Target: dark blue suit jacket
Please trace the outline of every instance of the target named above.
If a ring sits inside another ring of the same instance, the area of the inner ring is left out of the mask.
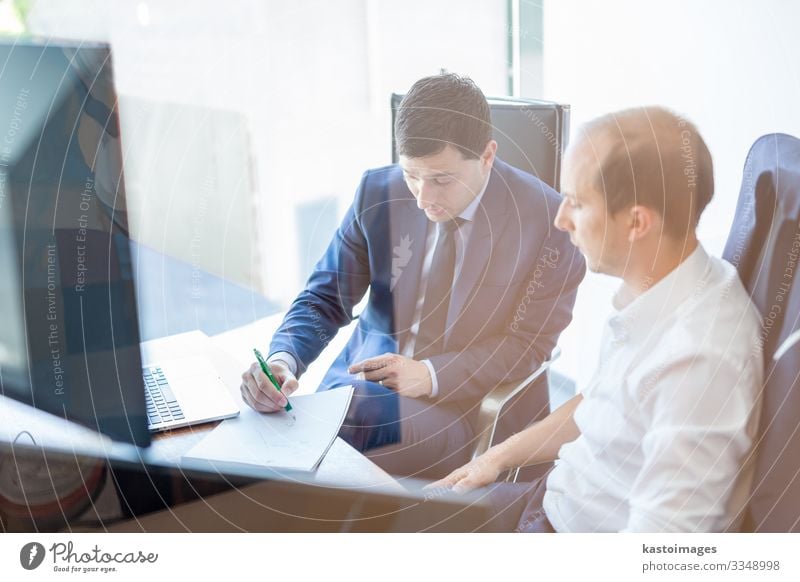
[[[561,331],[569,324],[577,287],[585,271],[584,261],[566,235],[552,226],[561,197],[536,177],[514,168],[498,159],[495,163],[466,245],[464,265],[452,293],[444,353],[430,358],[437,374],[440,405],[455,407],[470,418],[476,412],[482,397],[497,384],[525,378],[550,356]],[[401,169],[394,165],[365,172],[352,203],[328,248],[274,336],[270,352],[287,351],[298,361],[298,376],[314,360],[340,328],[352,322],[352,309],[369,289],[369,301],[348,344],[330,368],[320,389],[350,384],[354,378],[346,372],[349,364],[388,352],[398,352],[412,321],[425,249],[428,220],[404,182]],[[547,413],[546,381],[525,392],[504,416],[507,432],[518,431],[532,420]]]

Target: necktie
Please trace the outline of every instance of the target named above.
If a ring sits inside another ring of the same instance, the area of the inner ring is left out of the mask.
[[[422,360],[438,354],[443,353],[444,339],[448,311],[453,283],[456,258],[455,240],[458,235],[458,229],[463,219],[457,218],[441,223],[437,223],[438,233],[436,245],[432,259],[418,333],[415,345],[415,359]]]

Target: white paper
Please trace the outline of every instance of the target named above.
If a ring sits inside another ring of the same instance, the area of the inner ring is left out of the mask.
[[[353,391],[350,386],[290,398],[295,421],[287,412],[261,413],[245,406],[239,416],[224,421],[184,455],[182,458],[210,462],[215,468],[224,470],[225,466],[253,466],[296,471],[313,471],[322,459],[336,437],[343,422]]]

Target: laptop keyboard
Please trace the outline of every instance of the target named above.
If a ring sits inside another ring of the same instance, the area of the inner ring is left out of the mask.
[[[185,416],[171,389],[165,376],[160,367],[143,368],[143,377],[145,385],[146,405],[149,424],[153,427],[175,420],[183,420]]]

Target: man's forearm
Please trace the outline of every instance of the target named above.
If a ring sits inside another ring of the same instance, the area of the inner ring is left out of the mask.
[[[493,456],[500,465],[502,470],[541,463],[555,460],[561,446],[576,439],[581,434],[573,419],[574,412],[583,397],[579,393],[545,418],[490,449],[487,453]]]

